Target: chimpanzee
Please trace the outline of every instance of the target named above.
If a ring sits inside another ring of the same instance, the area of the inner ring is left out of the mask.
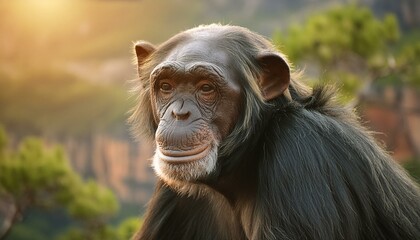
[[[135,44],[139,75],[133,91],[138,100],[129,120],[137,132],[155,141],[156,149],[152,165],[159,179],[154,195],[149,204],[142,228],[134,238],[151,240],[174,239],[320,239],[420,239],[420,190],[410,178],[375,141],[367,130],[360,125],[355,114],[336,102],[333,88],[326,86],[310,88],[299,82],[285,56],[263,37],[242,27],[213,24],[198,27],[179,33],[158,47],[142,41]]]

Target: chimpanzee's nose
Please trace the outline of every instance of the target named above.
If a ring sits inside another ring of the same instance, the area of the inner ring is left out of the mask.
[[[173,108],[172,112],[172,116],[177,120],[187,120],[191,114],[187,107],[184,106],[184,100],[180,100],[173,104],[175,105]]]

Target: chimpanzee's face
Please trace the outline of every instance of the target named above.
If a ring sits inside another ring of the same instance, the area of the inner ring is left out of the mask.
[[[210,42],[196,40],[178,46],[170,51],[162,62],[154,68],[150,76],[151,86],[151,97],[154,117],[158,127],[156,133],[156,143],[157,147],[153,162],[154,169],[160,177],[168,181],[172,180],[191,181],[204,178],[215,169],[217,162],[217,155],[219,143],[231,132],[238,118],[241,99],[241,88],[238,82],[228,54]]]

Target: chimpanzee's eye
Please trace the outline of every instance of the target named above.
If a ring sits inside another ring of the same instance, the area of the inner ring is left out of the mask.
[[[213,86],[209,84],[204,84],[200,87],[200,91],[204,93],[210,93],[214,91],[215,90],[214,86]]]
[[[160,91],[165,92],[163,93],[168,93],[172,91],[173,90],[173,86],[171,84],[164,82],[160,84]]]

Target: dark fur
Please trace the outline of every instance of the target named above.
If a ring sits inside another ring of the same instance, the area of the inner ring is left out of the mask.
[[[221,146],[221,153],[218,160],[219,167],[212,177],[192,184],[206,194],[182,194],[172,189],[160,181],[148,209],[143,227],[134,239],[321,239],[420,239],[420,190],[409,177],[374,140],[366,130],[360,126],[354,113],[334,103],[333,91],[325,87],[316,88],[309,93],[298,82],[292,81],[289,87],[290,97],[284,95],[267,103],[261,101],[250,82],[243,83],[244,98],[243,115],[237,126]],[[274,50],[271,46],[257,35],[240,28],[227,27],[235,41],[240,41],[242,45],[235,45],[244,57],[249,59],[238,59],[238,64],[247,64],[252,73],[242,73],[247,81],[258,77],[260,69],[251,56],[259,50]],[[147,96],[136,111],[148,110]],[[180,36],[162,47],[175,47]],[[151,56],[149,62],[159,62],[159,52]],[[245,115],[253,116],[244,128]],[[148,72],[153,64],[146,65],[143,70]],[[134,115],[131,122],[138,120]],[[147,79],[141,82],[147,86]],[[237,71],[241,66],[233,66]],[[148,94],[142,91],[143,97]],[[146,118],[151,116],[147,111]]]

